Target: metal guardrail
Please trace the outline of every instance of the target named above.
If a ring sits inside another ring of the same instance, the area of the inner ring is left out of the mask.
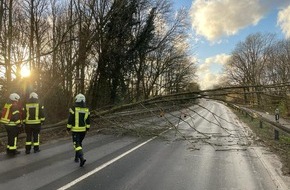
[[[233,104],[227,104],[237,110],[239,110],[243,112],[249,116],[254,119],[254,118],[260,120],[260,127],[262,127],[262,123],[264,122],[270,124],[274,129],[274,138],[275,140],[279,140],[279,131],[283,132],[288,135],[290,135],[290,128],[285,126],[278,122],[270,120],[270,119],[264,117],[258,113],[252,110],[247,109]]]
[[[275,137],[274,135],[275,140],[279,140],[279,131],[281,131],[288,135],[290,135],[290,128],[285,126],[280,123],[276,122],[264,117],[258,113],[254,111],[234,104],[228,103],[227,104],[227,105],[237,110],[241,111],[247,115],[254,119],[254,118],[260,120],[260,127],[262,127],[262,122],[267,123],[271,125],[274,128],[275,132]],[[110,119],[114,118],[127,116],[137,114],[144,114],[150,112],[163,111],[158,108],[154,107],[156,108],[146,109],[142,109],[131,111],[114,112],[109,116],[104,118],[106,118]],[[62,127],[65,129],[66,124],[67,120],[63,120],[59,122],[54,124],[43,125],[42,128],[42,132],[48,132]],[[3,126],[2,129],[0,132],[0,141],[7,137],[7,134]],[[96,117],[108,114],[110,110],[107,110],[107,111],[99,113],[95,112],[93,113],[93,117]],[[19,135],[20,139],[25,137],[25,133],[23,133]],[[166,106],[165,109],[163,108],[164,110],[168,109],[168,106]]]

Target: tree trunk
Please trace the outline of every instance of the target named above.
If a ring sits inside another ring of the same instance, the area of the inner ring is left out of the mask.
[[[11,76],[12,70],[11,55],[12,39],[13,41],[12,34],[13,27],[12,24],[12,13],[13,9],[12,4],[13,6],[13,0],[10,0],[9,3],[9,8],[8,6],[9,11],[8,24],[8,42],[6,51],[7,53],[7,58],[5,60],[6,69],[6,73],[7,81],[8,91],[10,91],[12,87],[11,86],[12,77]]]

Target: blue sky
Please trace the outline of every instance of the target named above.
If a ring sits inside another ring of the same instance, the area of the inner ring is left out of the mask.
[[[198,60],[198,80],[203,90],[204,89],[210,88],[219,83],[222,79],[223,66],[238,42],[244,41],[247,36],[258,32],[265,33],[275,33],[279,39],[283,39],[290,38],[290,0],[172,0],[173,3],[176,9],[184,7],[188,10],[192,26],[192,33],[196,42],[194,52],[195,59]]]

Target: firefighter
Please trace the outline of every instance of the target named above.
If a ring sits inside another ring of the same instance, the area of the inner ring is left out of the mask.
[[[11,93],[9,97],[9,101],[5,104],[2,110],[1,119],[1,123],[4,124],[5,128],[7,132],[8,139],[7,146],[7,155],[15,155],[21,153],[17,149],[18,134],[22,131],[21,116],[21,111],[22,111],[18,104],[20,97],[17,93]]]
[[[45,120],[44,111],[44,106],[39,103],[38,98],[38,94],[34,92],[30,93],[28,101],[26,102],[24,107],[23,110],[24,117],[23,121],[25,125],[26,138],[25,149],[25,153],[29,155],[32,147],[33,146],[34,153],[40,152],[39,146],[40,144],[40,136],[41,126]]]
[[[72,137],[75,153],[75,157],[74,161],[78,163],[79,162],[80,162],[80,166],[81,168],[85,164],[86,160],[84,157],[83,149],[82,146],[82,142],[85,137],[87,131],[89,131],[90,127],[90,113],[89,108],[86,107],[86,100],[84,95],[82,94],[78,94],[75,98],[75,105],[70,108],[69,111],[69,116],[67,126],[67,131],[71,131],[72,133]]]

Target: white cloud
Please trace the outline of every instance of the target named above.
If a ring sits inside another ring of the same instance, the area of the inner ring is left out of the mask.
[[[286,37],[286,38],[290,38],[290,6],[288,6],[288,7],[282,10],[278,13],[278,24],[281,28]]]
[[[273,4],[268,2],[267,6],[258,0],[200,0],[196,0],[192,5],[190,12],[191,17],[192,21],[192,26],[195,30],[198,35],[204,36],[207,40],[211,41],[215,41],[223,36],[227,36],[236,34],[239,30],[246,27],[250,25],[255,25],[262,19],[264,15],[269,9],[270,4]]]
[[[212,74],[214,73],[206,72],[208,73],[204,73],[200,82],[199,83],[199,84],[201,88],[202,89],[200,90],[211,89],[217,85],[222,84],[220,83],[224,81],[224,75],[220,74]]]
[[[207,58],[205,61],[205,63],[209,64],[213,64],[214,63],[222,65],[226,64],[226,63],[230,57],[230,55],[224,54],[219,54],[213,57]]]
[[[230,55],[224,54],[221,54],[205,59],[203,63],[198,66],[197,70],[198,82],[200,85],[201,89],[209,89],[223,82],[223,77],[225,77],[221,74],[223,67],[227,61],[230,57]]]

